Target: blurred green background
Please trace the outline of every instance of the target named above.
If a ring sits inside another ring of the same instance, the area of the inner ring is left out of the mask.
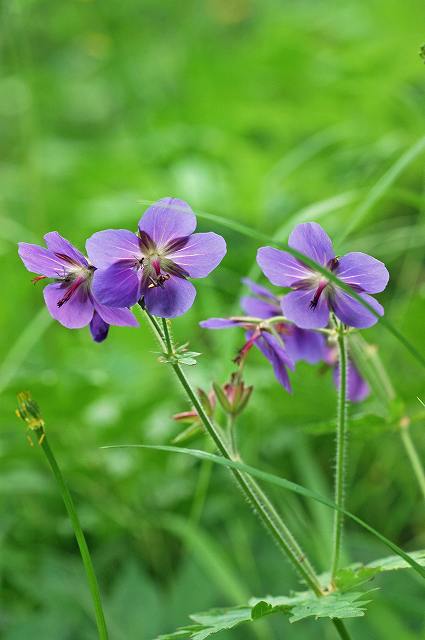
[[[47,318],[40,289],[17,258],[17,241],[40,242],[45,232],[56,229],[80,248],[94,231],[110,227],[134,228],[148,201],[169,195],[186,199],[196,211],[206,211],[250,226],[285,240],[296,219],[319,220],[336,239],[336,251],[364,250],[387,262],[392,283],[381,297],[388,319],[424,352],[425,267],[424,166],[420,152],[399,172],[400,160],[424,135],[425,66],[418,54],[424,35],[425,6],[421,0],[322,1],[300,0],[108,1],[5,0],[1,1],[0,158],[0,268],[2,274],[0,392],[1,597],[0,636],[5,639],[91,640],[97,637],[82,566],[60,496],[38,447],[29,448],[24,428],[14,416],[16,392],[29,388],[43,409],[51,444],[72,490],[99,575],[112,640],[147,640],[187,622],[188,612],[245,602],[250,595],[285,594],[299,584],[223,469],[210,470],[204,462],[162,453],[100,450],[101,445],[121,443],[169,443],[180,430],[170,415],[189,408],[166,367],[158,362],[150,329],[112,329],[105,344],[93,344],[87,330],[68,331]],[[248,382],[255,385],[255,394],[238,427],[245,460],[331,495],[333,467],[335,396],[330,374],[301,364],[292,377],[294,392],[290,397],[276,383],[266,361],[253,352],[247,370]],[[349,508],[407,550],[425,547],[423,502],[399,437],[397,424],[374,397],[354,409],[350,441]],[[203,219],[198,227],[225,235],[229,254],[210,279],[196,282],[198,297],[190,313],[174,322],[175,337],[203,354],[189,375],[206,389],[213,378],[224,382],[232,368],[231,359],[243,335],[200,331],[197,321],[237,309],[241,278],[252,269],[258,242]],[[425,636],[423,585],[408,571],[379,577],[367,617],[348,624],[354,638],[411,640]],[[425,436],[417,396],[425,396],[423,370],[379,325],[364,334],[377,347],[398,394],[397,411],[415,417],[411,434],[423,459]],[[328,566],[330,511],[284,492],[273,494],[320,571]],[[334,638],[332,626],[325,622],[290,625],[285,617],[275,616],[256,628],[240,627],[222,638]],[[389,552],[352,523],[347,526],[345,561],[370,560]],[[359,222],[342,244],[337,241],[354,218]],[[200,437],[193,445],[210,446]]]

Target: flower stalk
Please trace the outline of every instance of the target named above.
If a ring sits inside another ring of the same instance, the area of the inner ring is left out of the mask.
[[[323,595],[321,586],[313,568],[290,531],[286,526],[266,495],[253,479],[238,470],[231,470],[234,478],[263,523],[277,543],[281,550],[311,590],[318,596]],[[145,309],[146,315],[156,335],[161,346],[165,351],[165,355],[188,398],[200,417],[205,428],[221,455],[230,460],[235,460],[227,443],[222,434],[207,415],[195,391],[192,387],[174,354],[174,349],[168,323],[163,318],[162,329],[157,319]]]
[[[75,507],[73,500],[52,450],[49,445],[44,427],[44,422],[40,414],[38,406],[32,399],[28,392],[18,393],[18,408],[16,412],[17,416],[25,422],[30,432],[34,434],[48,462],[56,481],[73,528],[75,536],[80,552],[86,575],[88,585],[92,597],[99,640],[108,640],[108,634],[102,606],[99,587],[88,547]],[[29,441],[33,444],[30,436]]]
[[[333,542],[333,546],[331,566],[331,585],[335,589],[335,578],[339,567],[344,517],[342,510],[345,505],[345,488],[347,445],[347,429],[348,425],[347,404],[347,377],[348,369],[347,346],[345,329],[343,323],[338,323],[338,336],[337,341],[338,345],[339,367],[339,385],[337,405],[336,462],[335,485],[335,502],[341,509],[334,512]]]

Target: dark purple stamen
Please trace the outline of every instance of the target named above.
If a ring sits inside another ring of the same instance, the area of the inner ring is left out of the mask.
[[[80,286],[84,281],[84,278],[80,277],[75,280],[73,284],[72,284],[68,287],[64,296],[57,302],[57,306],[60,308],[61,307],[71,299],[71,298]]]

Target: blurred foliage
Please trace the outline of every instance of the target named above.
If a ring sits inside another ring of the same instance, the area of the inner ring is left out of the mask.
[[[14,415],[16,392],[29,388],[40,404],[52,444],[76,501],[98,572],[113,640],[146,640],[186,623],[189,612],[243,603],[252,595],[288,593],[298,581],[247,508],[225,471],[181,456],[125,450],[101,451],[100,445],[119,443],[170,443],[180,428],[169,416],[188,407],[164,365],[158,364],[153,337],[145,324],[141,329],[113,329],[104,345],[92,344],[87,330],[68,331],[47,319],[39,286],[33,286],[16,253],[16,241],[40,242],[45,232],[56,229],[81,248],[92,232],[109,226],[134,228],[145,206],[140,202],[170,195],[188,200],[194,209],[218,214],[273,234],[282,226],[286,233],[303,210],[338,238],[375,184],[424,133],[424,67],[418,51],[423,42],[424,6],[420,0],[335,1],[281,0],[94,1],[4,0],[1,4],[0,140],[0,258],[2,274],[0,391],[1,594],[0,633],[5,640],[34,638],[90,640],[96,636],[83,570],[63,505],[37,447],[31,449]],[[266,362],[253,353],[247,369],[247,382],[256,388],[238,428],[245,459],[329,495],[333,470],[333,451],[334,387],[320,367],[299,366],[293,377],[294,394],[288,397],[276,383]],[[424,181],[422,156],[409,165],[337,250],[364,250],[386,261],[392,276],[388,291],[380,297],[390,320],[424,352]],[[383,419],[374,396],[355,412],[350,443],[349,508],[407,550],[424,547],[423,504],[398,434],[397,423]],[[257,247],[255,241],[202,221],[199,227],[224,233],[230,250],[221,267],[208,280],[197,282],[198,298],[190,313],[173,323],[177,339],[204,353],[188,374],[204,388],[226,380],[242,336],[235,332],[208,333],[197,328],[199,320],[237,308],[241,278],[252,269]],[[406,571],[376,578],[383,587],[365,618],[348,623],[354,637],[410,640],[424,635],[423,586]],[[425,395],[423,370],[378,326],[364,333],[377,346],[406,414],[414,416],[422,410],[415,397]],[[330,512],[325,508],[279,492],[274,496],[320,570],[328,568]],[[281,616],[253,625],[259,638],[332,638],[332,629],[324,621],[292,626]],[[346,538],[346,560],[367,562],[383,555],[383,547],[349,523]],[[423,458],[425,447],[423,419],[412,422],[412,435]],[[253,631],[241,627],[220,637],[244,638]],[[197,446],[210,446],[199,436]]]

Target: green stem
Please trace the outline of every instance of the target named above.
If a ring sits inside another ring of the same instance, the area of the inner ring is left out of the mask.
[[[417,451],[410,434],[410,428],[408,423],[407,423],[400,426],[400,430],[401,438],[413,470],[418,482],[421,492],[425,500],[425,472]]]
[[[350,636],[342,620],[340,619],[332,619],[332,621],[342,640],[350,640]]]
[[[341,323],[338,328],[339,376],[338,404],[337,409],[337,435],[335,489],[335,502],[342,510],[344,508],[347,443],[347,353],[346,337],[343,326]],[[342,511],[335,511],[334,518],[333,547],[331,569],[331,584],[334,585],[335,578],[339,565],[344,516]]]
[[[96,622],[98,630],[99,640],[108,640],[108,634],[104,615],[101,602],[99,587],[88,547],[72,498],[53,453],[49,445],[43,429],[38,429],[35,433],[38,435],[39,442],[54,475],[71,522],[78,545],[85,570],[88,584],[91,594],[95,611]]]
[[[318,596],[322,595],[322,590],[314,570],[291,533],[283,522],[266,495],[252,478],[237,470],[231,471],[241,489],[280,548],[313,592]],[[163,319],[162,330],[157,320],[146,311],[148,318],[158,337],[160,344],[166,348],[166,354],[169,358],[170,363],[188,398],[198,414],[219,452],[228,460],[234,459],[223,437],[206,413],[199,399],[174,356],[171,338],[167,321]]]

